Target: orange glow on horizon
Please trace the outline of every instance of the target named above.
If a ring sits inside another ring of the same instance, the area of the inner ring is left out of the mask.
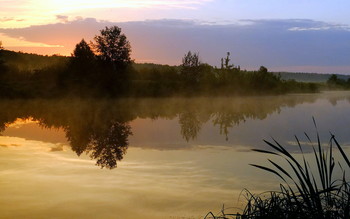
[[[34,25],[39,25],[53,23],[57,23],[58,20],[62,21],[56,16],[73,17],[85,15],[89,17],[94,17],[102,19],[106,19],[104,9],[108,10],[119,9],[138,9],[136,10],[145,9],[187,9],[192,10],[197,9],[197,7],[214,0],[163,0],[165,1],[157,0],[77,0],[73,1],[69,0],[53,0],[49,1],[45,0],[28,0],[15,4],[10,1],[1,2],[0,22],[1,20],[0,28],[15,28],[28,27]],[[114,15],[113,20],[124,20],[123,16],[119,17],[119,18]]]

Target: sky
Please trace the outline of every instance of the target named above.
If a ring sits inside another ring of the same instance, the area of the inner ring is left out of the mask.
[[[0,39],[5,49],[49,55],[58,54],[69,56],[78,42],[83,38],[89,42],[106,26],[116,25],[121,27],[131,44],[132,48],[132,58],[137,62],[149,62],[174,65],[180,64],[183,56],[189,50],[199,53],[202,61],[216,66],[220,66],[220,59],[230,52],[233,64],[239,65],[244,69],[257,69],[262,65],[273,71],[288,71],[350,74],[350,16],[348,12],[350,1],[345,0],[234,0],[85,0],[0,0]]]

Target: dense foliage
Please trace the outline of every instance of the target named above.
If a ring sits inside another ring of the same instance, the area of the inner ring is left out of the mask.
[[[350,78],[349,78],[346,80],[338,77],[338,76],[334,74],[332,75],[331,75],[327,81],[327,84],[330,88],[335,89],[350,89]]]
[[[42,56],[31,54],[17,53],[5,50],[0,50],[0,97],[16,97],[26,98],[41,97],[60,97],[65,96],[98,97],[143,96],[159,97],[157,96],[229,95],[279,94],[289,92],[314,92],[318,90],[318,85],[313,83],[303,83],[290,80],[282,80],[280,76],[269,72],[263,65],[258,71],[251,71],[241,70],[239,66],[230,64],[230,52],[226,57],[221,59],[221,68],[214,67],[200,61],[199,55],[190,51],[184,55],[181,66],[174,66],[150,64],[136,64],[130,58],[131,47],[129,42],[119,27],[113,26],[101,30],[99,35],[94,37],[94,42],[87,43],[83,38],[76,46],[71,57],[53,56]]]

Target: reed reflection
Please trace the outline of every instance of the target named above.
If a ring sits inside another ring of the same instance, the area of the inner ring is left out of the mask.
[[[138,118],[163,119],[179,120],[180,132],[184,140],[189,141],[195,140],[202,130],[203,125],[208,124],[218,128],[221,134],[227,140],[231,128],[245,122],[247,119],[262,120],[275,113],[280,113],[283,107],[292,107],[305,102],[311,103],[325,96],[315,95],[294,95],[289,96],[261,97],[231,98],[209,98],[135,99],[106,100],[71,99],[51,100],[0,100],[0,132],[6,129],[8,125],[15,122],[18,118],[25,119],[30,118],[39,122],[40,126],[44,128],[56,128],[64,130],[72,149],[78,156],[86,152],[94,160],[99,167],[112,169],[116,167],[118,161],[122,160],[128,149],[130,135],[132,135],[132,129],[129,123]],[[343,96],[339,95],[326,98],[336,105],[338,99],[350,101],[349,94]]]

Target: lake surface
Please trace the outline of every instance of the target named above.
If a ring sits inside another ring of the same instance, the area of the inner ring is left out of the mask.
[[[245,197],[239,196],[244,187],[254,193],[277,189],[280,182],[278,178],[253,167],[248,164],[266,164],[267,156],[251,151],[252,148],[268,149],[263,139],[270,140],[274,138],[294,153],[300,154],[293,135],[297,135],[302,143],[307,142],[303,132],[307,132],[312,139],[316,140],[316,132],[312,118],[316,120],[322,142],[328,143],[331,131],[343,146],[346,152],[350,153],[350,92],[327,92],[318,94],[299,94],[278,96],[204,98],[139,99],[109,100],[84,100],[74,99],[52,100],[0,100],[0,218],[202,218],[210,211],[219,212],[223,204],[227,206],[241,207]],[[305,152],[311,152],[310,144],[305,143]]]

